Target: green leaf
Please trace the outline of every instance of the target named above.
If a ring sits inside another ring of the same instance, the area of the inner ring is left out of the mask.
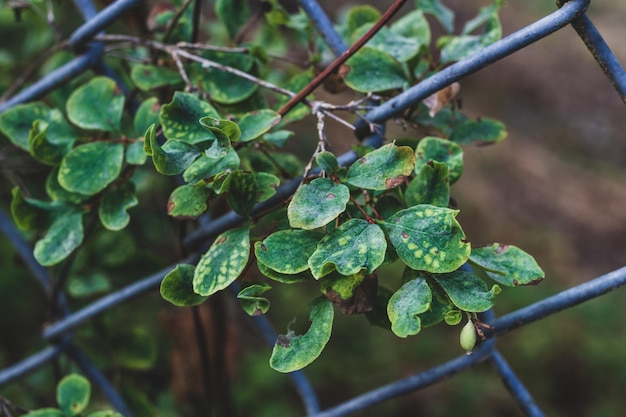
[[[462,321],[464,315],[465,315],[462,311],[454,309],[452,309],[445,313],[444,318],[446,324],[452,326],[454,326],[458,324]]]
[[[431,14],[438,20],[447,32],[450,33],[454,31],[454,12],[447,7],[441,3],[441,0],[416,0],[417,8],[427,14]]]
[[[545,278],[545,274],[532,256],[515,246],[495,243],[485,247],[473,248],[470,257],[470,262],[474,265],[484,270],[487,276],[500,284],[508,286],[529,285],[534,285],[539,283]]]
[[[297,336],[290,330],[287,335],[280,335],[277,340],[270,359],[270,366],[277,371],[285,373],[292,372],[304,368],[318,357],[330,338],[332,330],[332,324],[334,316],[334,311],[331,302],[322,297],[317,299],[312,303],[310,316],[311,325],[305,335]]]
[[[469,144],[474,143],[478,145],[487,145],[500,142],[506,137],[507,133],[504,124],[496,120],[488,118],[482,118],[478,120],[467,120],[457,125],[450,135],[450,140],[459,144]]]
[[[62,161],[59,169],[58,180],[62,187],[69,191],[80,193],[86,195],[92,195],[96,194],[104,189],[118,177],[121,171],[123,162],[124,148],[123,144],[119,143],[99,142],[93,142],[87,144],[81,145],[74,148],[66,154]]]
[[[71,374],[63,378],[59,383],[57,387],[57,401],[62,412],[67,416],[75,416],[80,414],[87,406],[89,402],[91,391],[91,386],[88,380],[83,376],[75,374]]]
[[[249,227],[244,227],[237,229],[232,229],[219,235],[209,249],[202,257],[199,262],[194,273],[193,286],[194,291],[200,295],[209,296],[216,292],[225,288],[238,278],[243,271],[247,263],[249,256],[250,248]]]
[[[147,159],[147,155],[144,148],[144,142],[140,140],[136,140],[126,146],[125,157],[126,162],[131,165],[143,165]]]
[[[257,201],[260,202],[266,201],[274,195],[275,195],[276,191],[280,184],[280,179],[274,175],[267,173],[263,172],[259,172],[254,174],[257,187]]]
[[[130,75],[133,82],[140,90],[147,91],[161,87],[182,85],[183,81],[179,73],[166,67],[149,65],[134,65]]]
[[[63,202],[68,202],[74,204],[79,204],[83,202],[90,197],[79,193],[75,193],[68,191],[59,184],[58,180],[58,176],[59,168],[55,167],[48,175],[46,179],[46,192],[50,198],[54,201]]]
[[[268,311],[270,304],[269,299],[259,296],[271,288],[271,286],[265,283],[256,283],[244,288],[238,293],[237,297],[240,301],[242,308],[251,316],[256,316],[264,314]]]
[[[193,287],[193,282],[195,266],[186,264],[178,264],[176,268],[167,274],[162,281],[160,287],[160,293],[163,298],[173,304],[181,307],[198,305],[204,302],[209,297],[200,295],[194,292]]]
[[[241,131],[239,126],[234,122],[230,120],[226,119],[221,119],[209,116],[205,116],[199,120],[200,124],[215,134],[219,138],[218,133],[224,134],[227,140],[231,142],[234,142],[239,140],[241,136]]]
[[[47,122],[39,120],[35,120],[29,135],[29,151],[32,156],[39,161],[47,165],[53,166],[57,166],[63,157],[71,148],[73,144],[73,141],[57,144],[51,142],[48,138],[48,126]]]
[[[431,285],[432,298],[429,309],[426,312],[419,314],[422,328],[425,328],[436,324],[444,320],[447,320],[450,312],[455,308],[454,306],[444,291],[438,285]]]
[[[239,156],[235,150],[231,149],[223,158],[210,158],[206,156],[202,156],[195,160],[183,173],[183,179],[187,182],[192,184],[202,180],[207,180],[220,173],[225,172],[239,168],[240,162]]]
[[[62,417],[66,415],[61,411],[61,410],[53,408],[41,408],[43,409],[35,410],[31,411],[23,416],[24,417]]]
[[[433,278],[443,289],[447,294],[454,305],[463,311],[474,312],[484,312],[491,308],[495,302],[495,296],[500,292],[500,288],[496,284],[489,290],[486,284],[472,273],[461,271],[454,271],[454,272],[443,274],[433,274]]]
[[[114,366],[134,370],[148,370],[153,367],[157,359],[157,342],[154,336],[146,329],[142,327],[134,327],[136,328],[126,329],[121,332],[114,335],[111,341],[112,349],[112,361]]]
[[[191,82],[195,85],[200,84],[203,89],[207,91],[212,101],[222,104],[232,104],[239,103],[251,97],[258,88],[258,84],[234,74],[226,72],[214,67],[206,66],[199,64],[194,64],[190,73]],[[214,62],[240,70],[254,76],[258,76],[258,69],[253,58],[249,55],[237,53],[209,51],[203,51],[201,55],[204,58]]]
[[[404,146],[397,146],[394,144],[388,144],[367,154],[356,161],[349,169],[345,180],[348,184],[358,187],[373,190],[384,190],[394,188],[403,183],[406,176],[410,175],[413,171],[415,164],[415,153],[410,147]]]
[[[348,60],[344,66],[346,72],[344,76],[344,80],[348,87],[358,92],[378,92],[402,88],[407,82],[402,65],[388,53],[369,47],[364,47]]]
[[[349,191],[348,187],[342,184],[334,184],[330,179],[322,178],[318,178],[313,180],[310,184],[303,184],[295,193],[288,207],[288,217],[291,227],[309,230],[324,226],[336,218],[345,211],[347,202],[349,201]]]
[[[153,163],[157,171],[165,175],[176,175],[186,170],[201,154],[200,150],[193,145],[183,141],[177,140],[169,140],[161,147],[156,137],[154,125],[151,125],[146,132],[145,137],[146,142],[144,143],[146,153],[152,156]]]
[[[285,274],[295,274],[305,271],[309,269],[308,261],[310,257],[315,251],[322,236],[320,233],[307,230],[292,229],[288,230],[284,230],[273,233],[262,241],[255,242],[255,255],[258,261],[273,270]]]
[[[439,39],[437,43],[441,50],[440,54],[441,64],[457,61],[475,54],[484,48],[484,46],[481,41],[481,37],[477,35],[462,35],[460,36],[446,36]]]
[[[104,293],[111,290],[112,286],[110,281],[104,273],[97,271],[93,271],[83,275],[71,275],[68,284],[68,293],[73,297],[79,298],[90,297],[95,295]]]
[[[320,152],[316,154],[315,158],[318,165],[323,171],[330,175],[336,172],[340,169],[337,159],[333,153],[326,151]]]
[[[430,164],[423,165],[419,173],[411,182],[407,188],[405,194],[406,202],[408,206],[414,206],[420,204],[428,204],[441,207],[447,207],[449,203],[450,195],[449,173],[448,168],[444,163],[436,162],[430,162]]]
[[[239,122],[239,127],[241,130],[241,137],[239,140],[242,142],[247,142],[258,138],[280,122],[281,116],[273,110],[267,109],[261,109],[263,110],[254,111],[245,115]]]
[[[78,135],[76,131],[68,124],[63,115],[58,109],[51,109],[44,104],[39,102],[18,105],[0,114],[0,131],[9,138],[14,145],[26,151],[30,151],[29,139],[31,130],[35,121],[39,120],[47,123],[47,127],[46,138],[49,143],[61,147],[66,146],[71,147]]]
[[[217,0],[215,6],[215,12],[219,19],[225,26],[231,39],[235,39],[238,32],[243,27],[250,17],[250,12],[247,0]]]
[[[432,296],[431,290],[426,281],[423,277],[418,277],[403,284],[401,288],[396,291],[390,299],[387,308],[387,313],[392,325],[391,329],[397,336],[405,338],[408,336],[417,334],[421,329],[421,321],[419,314],[426,312],[430,307]]]
[[[270,268],[259,260],[257,260],[257,266],[260,272],[265,276],[275,281],[286,284],[290,284],[302,282],[309,281],[313,280],[313,277],[308,269],[302,272],[294,274],[286,274],[278,272]]]
[[[463,29],[462,34],[466,35],[471,33],[494,18],[497,18],[497,14],[499,10],[502,5],[502,0],[496,0],[493,4],[483,7],[479,11],[476,17],[466,22]]]
[[[386,220],[380,223],[403,262],[412,269],[433,272],[450,272],[457,269],[466,262],[469,257],[471,248],[469,243],[465,241],[465,235],[455,218],[459,211],[428,205],[418,205],[403,210]]]
[[[435,137],[425,137],[419,143],[415,152],[416,154],[415,172],[418,173],[431,161],[443,163],[448,167],[450,185],[454,184],[460,177],[463,171],[464,164],[463,161],[463,151],[459,145],[451,141]]]
[[[81,128],[91,130],[99,130],[116,133],[120,133],[120,124],[125,102],[125,98],[121,91],[117,86],[114,80],[106,77],[95,77],[74,91],[69,98],[67,102],[67,114],[70,121]]]
[[[126,182],[124,185],[105,193],[99,207],[98,212],[100,220],[103,226],[109,230],[118,231],[126,227],[130,221],[130,217],[127,210],[137,205],[138,200],[134,192],[134,184]]]
[[[250,217],[252,213],[255,203],[257,202],[258,190],[254,174],[238,170],[234,172],[230,175],[230,181],[228,187],[228,193],[227,200],[230,207],[237,213],[246,217]]]
[[[381,18],[381,14],[375,7],[368,5],[358,5],[350,8],[346,14],[345,27],[346,35],[350,36],[359,28],[364,25],[377,22]]]
[[[179,140],[190,144],[194,144],[215,139],[215,135],[198,121],[203,117],[208,116],[219,118],[218,114],[211,104],[199,99],[192,94],[176,91],[171,102],[162,106],[159,115],[159,120],[163,128],[163,132],[166,138],[170,140]]]
[[[283,147],[287,144],[288,139],[294,135],[294,131],[282,130],[272,132],[268,133],[263,136],[263,140],[268,143],[270,143],[279,147]]]
[[[367,42],[366,46],[387,53],[392,57],[399,62],[407,62],[417,55],[424,44],[418,38],[412,37],[406,37],[399,34],[386,27],[382,27],[371,40]],[[375,25],[373,23],[362,26],[352,34],[352,39],[353,43],[363,36],[369,30]]]
[[[145,132],[152,124],[158,125],[159,121],[159,116],[161,105],[156,97],[151,97],[142,102],[137,110],[133,121],[133,125],[136,132],[139,133]]]
[[[372,310],[377,298],[377,293],[378,281],[375,275],[368,275],[361,272],[356,274],[345,276],[336,273],[328,275],[320,280],[320,284],[321,290],[325,297],[334,304],[340,307],[342,313],[350,315],[366,313]]]
[[[364,269],[368,273],[372,273],[384,260],[387,246],[384,233],[379,226],[360,219],[352,219],[335,228],[319,242],[317,248],[308,261],[312,274],[317,279],[329,274],[336,269],[342,275],[354,275]]]
[[[431,36],[430,27],[426,19],[422,10],[414,10],[401,17],[391,25],[391,31],[394,33],[418,42],[420,46],[428,47],[431,40]]]
[[[84,235],[82,221],[83,213],[79,212],[70,212],[62,216],[59,216],[52,224],[43,238],[36,242],[34,249],[34,255],[36,260],[43,266],[49,266],[57,264],[66,258],[82,243]]]
[[[176,188],[169,197],[167,208],[168,214],[169,215],[177,219],[192,219],[198,217],[208,209],[207,201],[210,197],[213,191],[203,186],[187,185],[183,185]]]
[[[66,206],[55,202],[48,202],[24,197],[19,187],[14,187],[12,190],[11,213],[14,220],[19,229],[24,230],[41,230],[49,227],[57,211],[66,209]]]
[[[102,411],[98,411],[88,414],[87,417],[125,417],[121,415],[121,414],[114,411],[108,410],[104,410]]]

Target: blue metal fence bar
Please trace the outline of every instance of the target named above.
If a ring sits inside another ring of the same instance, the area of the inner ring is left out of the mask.
[[[490,360],[495,366],[497,371],[501,378],[503,383],[515,399],[526,416],[531,417],[544,417],[544,414],[535,402],[529,392],[510,367],[502,355],[495,348],[491,355]]]
[[[133,415],[130,409],[115,388],[101,371],[89,359],[83,352],[74,345],[70,345],[67,349],[67,353],[70,357],[94,385],[98,386],[113,407],[125,417],[132,417]]]
[[[88,21],[73,32],[69,39],[69,44],[72,49],[76,49],[81,47],[98,33],[113,23],[119,18],[121,14],[139,5],[144,0],[118,0],[103,9],[94,16],[90,10],[89,6],[84,7],[88,11],[85,17]],[[80,1],[76,1],[78,6]]]
[[[33,255],[33,249],[24,239],[12,222],[1,209],[0,212],[0,230],[8,239],[20,258],[23,260],[27,267],[43,288],[48,295],[52,295],[52,285],[47,270],[36,261]]]
[[[0,371],[0,387],[22,377],[31,372],[36,370],[50,361],[55,358],[64,351],[64,346],[61,344],[49,346],[19,362],[1,370]]]
[[[335,30],[332,23],[316,0],[300,0],[300,3],[303,9],[314,24],[326,43],[332,50],[336,56],[341,55],[347,48],[347,46],[339,35]]]
[[[618,60],[604,40],[599,32],[588,16],[584,15],[572,21],[571,24],[583,41],[598,63],[624,102],[626,103],[626,72]]]
[[[626,284],[626,266],[572,288],[561,292],[557,294],[503,316],[489,323],[495,330],[485,330],[486,336],[495,335],[500,335],[523,325],[527,324],[597,297],[616,289]]]
[[[500,40],[469,57],[455,63],[389,100],[365,114],[364,118],[372,123],[381,123],[398,114],[408,108],[417,104],[427,97],[457,81],[551,34],[565,26],[586,11],[590,0],[570,0],[559,9],[547,16]],[[369,125],[360,119],[355,125],[355,133],[360,139],[369,134]]]
[[[469,355],[463,355],[441,365],[403,379],[398,380],[370,391],[331,408],[309,417],[338,417],[347,415],[395,397],[433,385],[444,380],[488,359],[494,349],[495,343],[495,339],[488,339],[483,343]],[[486,320],[492,320],[494,311],[490,310],[484,314]]]

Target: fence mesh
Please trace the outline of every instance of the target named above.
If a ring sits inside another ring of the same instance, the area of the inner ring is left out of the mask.
[[[314,388],[301,370],[289,375],[300,395],[307,415],[318,417],[344,416],[393,398],[434,384],[482,362],[489,361],[523,413],[528,416],[545,415],[495,346],[496,336],[595,298],[626,284],[626,266],[498,318],[489,310],[482,319],[493,328],[485,332],[487,339],[469,356],[464,355],[425,371],[393,382],[357,396],[326,410],[321,410]],[[569,25],[575,29],[623,101],[626,102],[626,73],[586,13],[590,0],[572,0],[565,2],[559,0],[556,11],[489,46],[474,55],[448,67],[367,113],[364,118],[374,123],[383,123],[404,110],[443,88]],[[89,320],[132,299],[156,290],[166,273],[173,269],[173,265],[92,302],[78,311],[70,311],[63,293],[58,294],[56,302],[61,312],[61,319],[45,327],[42,337],[50,346],[0,371],[0,386],[21,378],[63,354],[68,356],[101,391],[120,413],[128,417],[132,414],[122,397],[93,362],[72,341],[72,331]],[[34,83],[0,105],[0,114],[16,105],[40,98],[90,68],[114,77],[115,73],[102,62],[104,47],[100,42],[92,42],[93,37],[117,20],[123,13],[139,4],[142,0],[119,0],[98,12],[90,0],[73,0],[86,22],[70,36],[69,45],[76,54],[76,58]],[[0,212],[0,228],[48,295],[54,290],[47,271],[36,262],[28,245],[4,213]],[[238,225],[245,219],[232,212],[206,223],[187,237],[183,244],[190,254],[212,240],[220,233]],[[331,50],[338,56],[347,48],[316,0],[301,0],[301,5]],[[300,183],[299,178],[280,187],[276,197],[254,208],[260,211],[291,195]],[[267,318],[262,316],[253,318],[269,344],[273,346],[276,336]],[[363,138],[370,131],[365,123],[356,123],[356,135]],[[355,160],[355,154],[351,152],[339,157],[340,164],[347,165]],[[366,139],[371,146],[380,146],[381,139],[375,136]],[[195,263],[198,257],[190,257],[181,263]]]

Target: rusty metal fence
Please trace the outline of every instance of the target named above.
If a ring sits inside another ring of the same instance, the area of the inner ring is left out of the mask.
[[[543,412],[534,401],[529,391],[516,376],[496,347],[496,337],[507,332],[604,294],[626,284],[626,266],[498,318],[489,310],[482,319],[494,328],[485,332],[487,339],[471,356],[464,355],[436,367],[380,387],[322,411],[314,389],[302,371],[289,374],[302,400],[307,416],[331,417],[348,415],[376,404],[432,385],[482,362],[489,361],[524,414],[528,416],[544,416]],[[382,123],[445,87],[569,25],[575,29],[622,99],[626,103],[626,73],[586,13],[590,0],[559,1],[554,12],[489,46],[470,57],[457,62],[368,112],[364,118],[373,123]],[[60,355],[67,355],[107,398],[113,407],[126,417],[133,415],[121,396],[98,368],[72,341],[72,331],[95,317],[132,299],[157,290],[162,279],[173,266],[140,279],[121,289],[106,295],[77,311],[70,311],[63,292],[55,300],[61,312],[61,319],[45,327],[42,336],[50,346],[0,371],[0,387],[41,367]],[[69,37],[69,47],[77,54],[74,59],[0,104],[0,114],[18,104],[38,99],[89,69],[116,78],[115,73],[102,62],[104,47],[102,43],[92,41],[93,37],[118,19],[122,13],[138,5],[142,0],[119,0],[98,12],[89,0],[73,0],[86,22]],[[48,294],[52,294],[52,284],[47,271],[33,259],[32,250],[5,214],[0,211],[0,228],[32,273],[36,277]],[[188,236],[183,243],[190,253],[212,241],[218,234],[238,225],[245,219],[232,212],[208,221]],[[338,55],[347,48],[316,0],[300,0],[300,4],[332,51]],[[295,179],[280,187],[276,196],[254,209],[260,211],[292,195],[301,179]],[[269,344],[273,346],[276,336],[268,320],[262,316],[253,318]],[[369,133],[368,125],[357,123],[355,132],[361,139]],[[339,157],[340,164],[347,165],[355,160],[355,154],[350,152]],[[380,146],[380,137],[365,138],[371,146]],[[191,257],[180,262],[194,263],[198,258]]]

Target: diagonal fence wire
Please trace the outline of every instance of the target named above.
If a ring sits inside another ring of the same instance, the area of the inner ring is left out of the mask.
[[[294,384],[306,392],[301,392],[308,416],[323,417],[347,415],[375,404],[439,382],[481,362],[490,361],[524,414],[528,416],[544,416],[530,394],[495,347],[495,337],[521,326],[602,295],[626,284],[626,266],[499,318],[488,312],[484,319],[493,326],[493,330],[485,332],[488,338],[471,356],[463,356],[421,373],[380,387],[321,412],[314,392],[303,373],[292,375]],[[589,0],[572,0],[565,2],[559,0],[559,10],[504,38],[474,55],[448,67],[367,113],[364,118],[371,123],[383,123],[426,97],[508,55],[570,24],[582,39],[622,99],[626,102],[626,74],[623,68],[585,12],[589,5]],[[113,293],[107,295],[78,311],[66,314],[60,320],[44,329],[43,338],[55,343],[18,363],[0,370],[0,386],[19,378],[56,358],[59,354],[67,353],[107,396],[113,405],[125,416],[130,416],[131,412],[105,377],[71,341],[71,331],[92,318],[131,299],[156,289],[168,269],[155,273]],[[74,32],[70,38],[70,47],[84,53],[41,79],[0,105],[0,113],[16,105],[39,98],[90,68],[99,66],[104,71],[110,71],[101,64],[103,49],[101,43],[89,43],[92,37],[118,19],[121,13],[139,4],[142,0],[118,0],[97,13],[90,0],[75,0],[75,4],[88,21]],[[347,48],[316,0],[301,0],[301,5],[333,52],[339,54]],[[202,226],[186,238],[184,245],[191,250],[198,249],[202,244],[243,221],[237,214],[229,213]],[[0,229],[12,242],[33,273],[49,292],[50,286],[45,269],[30,262],[32,257],[26,245],[8,224],[6,216],[0,213]],[[301,180],[296,179],[283,185],[275,198],[254,209],[260,211],[272,207],[292,195]],[[259,320],[257,324],[270,343],[274,333],[268,321]],[[355,125],[357,137],[363,138],[369,135],[369,125],[361,120]],[[349,165],[357,158],[352,152],[338,158],[343,165]],[[381,137],[375,136],[368,139],[371,146],[381,146]],[[197,256],[182,261],[195,262]]]

